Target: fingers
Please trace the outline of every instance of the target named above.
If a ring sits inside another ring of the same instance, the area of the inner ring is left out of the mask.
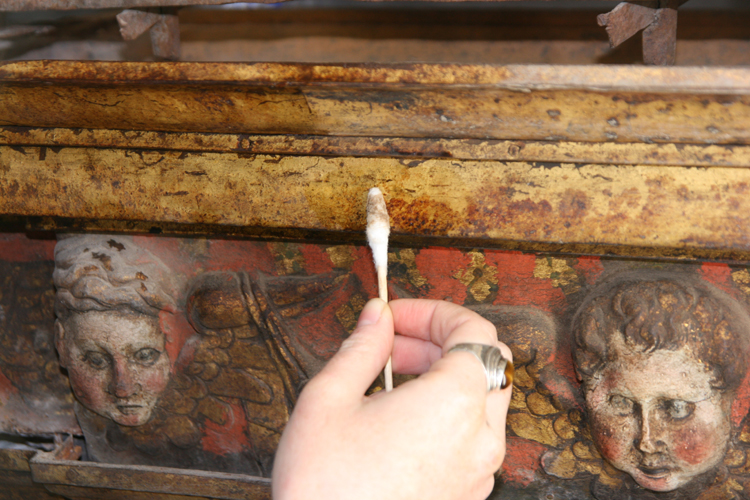
[[[400,299],[389,303],[394,316],[395,330],[400,334],[395,339],[393,356],[394,370],[399,373],[410,374],[420,374],[428,371],[431,365],[458,343],[477,343],[498,346],[506,358],[512,360],[512,354],[508,347],[497,341],[497,332],[493,324],[476,313],[461,306],[442,301],[415,299]]]
[[[432,364],[442,357],[442,348],[436,345],[431,342],[407,336],[398,335],[394,338],[393,357],[393,368],[396,373],[411,375],[416,375],[426,372]]]
[[[391,310],[385,302],[379,299],[372,299],[365,306],[361,314],[356,329],[342,344],[339,350],[318,375],[308,385],[314,384],[317,391],[324,392],[321,396],[340,401],[358,401],[383,369],[392,350],[394,330]]]
[[[497,333],[494,325],[476,313],[465,308],[451,303],[442,301],[410,299],[401,299],[390,302],[394,318],[396,331],[402,335],[429,341],[436,345],[441,346],[445,353],[456,344],[464,342],[497,345]]]
[[[487,424],[494,435],[502,444],[504,453],[506,430],[506,426],[507,414],[511,398],[512,385],[502,390],[493,390],[487,394],[486,408]]]
[[[512,387],[486,393],[486,375],[483,365],[473,354],[466,352],[447,353],[455,345],[461,343],[477,343],[499,347],[505,358],[512,361],[512,353],[506,345],[498,341],[495,326],[479,315],[463,307],[448,302],[406,299],[390,302],[393,313],[396,331],[405,337],[398,336],[394,348],[394,366],[403,373],[443,372],[454,378],[460,375],[466,379],[467,383],[463,390],[480,400],[484,401],[483,414],[488,437],[496,446],[490,446],[490,456],[494,458],[498,469],[502,461],[505,449],[505,428]]]

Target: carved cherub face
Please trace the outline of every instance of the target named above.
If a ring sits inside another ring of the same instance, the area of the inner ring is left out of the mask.
[[[158,318],[133,312],[111,311],[89,311],[80,313],[73,313],[63,322],[57,321],[56,343],[62,366],[67,368],[72,388],[77,398],[84,407],[121,425],[136,426],[147,423],[160,396],[166,388],[169,376],[170,364],[165,348],[165,338],[159,326]]]
[[[671,491],[683,486],[699,475],[716,467],[722,460],[729,442],[731,428],[730,417],[731,395],[717,390],[710,384],[715,375],[683,348],[678,350],[658,350],[648,353],[622,353],[604,368],[586,393],[586,403],[591,421],[592,436],[604,458],[617,468],[631,475],[638,484],[645,488],[656,491]]]

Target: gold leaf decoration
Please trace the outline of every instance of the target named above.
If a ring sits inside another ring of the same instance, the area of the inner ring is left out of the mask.
[[[349,301],[337,309],[335,315],[340,324],[345,328],[347,332],[351,333],[356,326],[358,318],[367,301],[361,294],[355,294]]]
[[[515,434],[519,437],[535,441],[542,444],[554,447],[559,445],[561,441],[554,430],[552,421],[544,418],[537,417],[525,412],[509,414],[507,420],[510,427]]]
[[[573,425],[566,413],[557,418],[553,423],[553,427],[558,436],[559,436],[563,439],[568,440],[575,438],[575,429],[578,427]]]
[[[731,447],[725,455],[723,462],[727,467],[734,468],[740,467],[745,465],[746,457],[744,452],[733,447]]]
[[[417,288],[420,288],[428,284],[426,277],[422,276],[416,264],[416,255],[414,249],[396,249],[388,253],[389,267],[393,267],[401,265],[405,268],[405,273],[407,281]]]
[[[553,451],[551,454],[551,460],[546,461],[544,469],[548,474],[564,479],[571,479],[580,474],[602,475],[603,471],[602,461],[595,450],[592,452],[589,444],[578,442],[566,447],[561,452]]]
[[[623,473],[614,468],[612,465],[605,461],[603,461],[601,465],[602,465],[599,475],[598,481],[602,484],[607,486],[612,489],[616,489],[620,487],[622,483]]]
[[[739,438],[740,441],[744,443],[750,443],[750,422],[746,422],[741,431]]]
[[[304,272],[305,260],[297,244],[281,242],[273,242],[268,244],[276,265],[277,273],[281,276],[285,275],[300,274]]]
[[[732,280],[739,289],[744,293],[750,295],[750,272],[746,269],[739,271],[735,271],[731,273]]]
[[[509,409],[514,410],[527,410],[525,394],[517,387],[514,385]]]
[[[533,273],[533,277],[540,279],[549,279],[554,287],[561,288],[566,295],[578,292],[581,288],[579,277],[575,270],[571,267],[565,259],[552,257],[537,257]]]
[[[556,477],[564,479],[571,479],[575,477],[577,473],[577,459],[570,448],[566,448],[545,466],[545,472]]]
[[[517,366],[514,373],[513,382],[514,386],[529,390],[533,388],[535,383],[533,379],[530,376],[527,371],[526,366]],[[514,354],[514,361],[517,359]]]
[[[467,269],[457,271],[453,277],[458,280],[467,287],[469,293],[477,303],[485,300],[492,292],[497,290],[498,278],[497,276],[498,272],[497,268],[486,263],[485,257],[483,253],[478,251],[472,251],[467,254],[471,257],[471,263]]]
[[[592,443],[576,442],[572,448],[574,454],[578,459],[585,460],[594,460],[600,458],[598,451],[594,448]]]
[[[334,266],[337,268],[350,268],[355,260],[355,258],[351,246],[345,245],[338,245],[334,246],[328,247],[325,250]]]
[[[537,392],[533,392],[527,396],[526,400],[529,410],[536,415],[549,415],[558,413],[558,411],[552,404],[548,398]]]

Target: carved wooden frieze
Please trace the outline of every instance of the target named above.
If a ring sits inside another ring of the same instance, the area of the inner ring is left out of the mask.
[[[11,234],[0,239],[0,264],[13,279],[2,280],[3,344],[11,347],[0,358],[4,407],[0,408],[2,433],[19,433],[5,416],[35,408],[33,397],[44,397],[50,409],[69,419],[70,425],[47,430],[31,419],[25,432],[41,436],[69,432],[82,436],[86,444],[82,459],[107,464],[163,466],[268,477],[278,440],[303,384],[319,370],[353,328],[363,303],[376,294],[376,280],[369,250],[361,246],[115,235],[60,236],[57,244]],[[748,468],[750,389],[747,372],[750,337],[748,306],[750,274],[745,266],[715,263],[643,261],[583,256],[560,256],[484,249],[394,247],[389,254],[390,296],[448,300],[471,307],[497,325],[499,338],[512,348],[517,371],[508,421],[508,451],[493,499],[564,498],[586,499],[675,498],[705,499],[742,497],[750,486]],[[45,383],[29,384],[19,375],[19,358],[27,360],[26,372]],[[23,327],[35,318],[48,328],[46,348],[38,328]]]

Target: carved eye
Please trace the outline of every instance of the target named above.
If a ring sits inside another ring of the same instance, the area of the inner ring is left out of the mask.
[[[140,364],[148,366],[153,365],[159,358],[161,353],[153,348],[145,348],[136,352],[134,356],[135,361]]]
[[[109,366],[109,358],[102,353],[94,351],[88,351],[84,357],[84,361],[88,364],[95,369],[99,370],[103,370]]]
[[[690,402],[679,400],[668,400],[663,403],[664,409],[669,417],[674,420],[682,420],[687,418],[693,414],[695,408],[695,404]]]
[[[632,414],[634,409],[634,403],[629,399],[619,395],[614,395],[609,398],[609,403],[612,409],[619,415],[623,416]]]

